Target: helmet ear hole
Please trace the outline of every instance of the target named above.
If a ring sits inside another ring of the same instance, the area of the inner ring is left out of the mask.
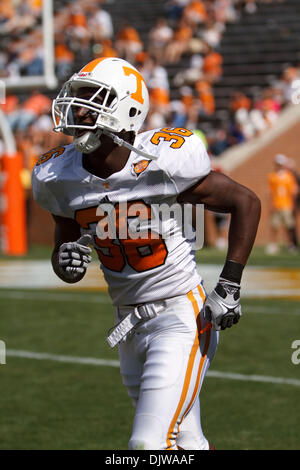
[[[129,111],[129,116],[132,117],[136,116],[137,112],[137,109],[133,107],[131,107]]]

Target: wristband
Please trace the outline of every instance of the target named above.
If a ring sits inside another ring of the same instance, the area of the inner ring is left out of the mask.
[[[234,261],[227,260],[224,266],[221,274],[220,277],[227,280],[235,283],[240,284],[244,267],[243,265]]]

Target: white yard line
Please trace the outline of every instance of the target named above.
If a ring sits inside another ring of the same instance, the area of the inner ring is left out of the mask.
[[[300,380],[296,379],[290,379],[286,378],[269,376],[253,375],[248,375],[233,373],[227,373],[211,370],[213,371],[208,371],[207,375],[210,377],[217,378],[235,380],[250,382],[260,382],[276,384],[291,385],[295,386],[300,387]]]
[[[44,353],[40,353],[29,351],[9,349],[5,351],[7,357],[14,357],[30,359],[41,360],[45,360],[66,363],[91,365],[102,366],[119,367],[120,365],[118,360],[107,360],[95,358],[85,357],[77,357]]]
[[[119,368],[119,361],[115,360],[109,360],[86,357],[77,357],[45,353],[41,353],[19,350],[9,349],[5,352],[7,357],[14,357],[37,360],[45,360],[65,363],[80,364],[100,366],[116,367]],[[259,382],[284,385],[288,385],[300,387],[300,380],[278,377],[255,375],[248,375],[233,373],[229,373],[211,370],[207,372],[207,376],[213,378],[251,382]]]

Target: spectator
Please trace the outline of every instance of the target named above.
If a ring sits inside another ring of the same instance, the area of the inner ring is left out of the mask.
[[[217,157],[226,150],[229,146],[228,138],[227,136],[227,132],[223,129],[218,129],[213,137],[210,138],[210,144],[209,146],[210,150],[215,157]]]
[[[150,99],[153,105],[159,113],[160,112],[163,116],[167,116],[169,109],[170,101],[169,94],[168,90],[162,88],[156,87],[158,88],[154,88],[150,89]]]
[[[0,4],[0,32],[2,33],[5,31],[7,24],[15,15],[15,8],[12,2],[7,0],[2,0]]]
[[[235,123],[235,127],[241,130],[246,139],[249,139],[253,137],[257,131],[253,122],[252,121],[252,116],[250,112],[252,108],[252,103],[250,99],[243,92],[237,91],[232,94],[229,104],[229,109],[231,113],[233,122]],[[260,120],[263,120],[262,116]]]
[[[166,70],[163,66],[159,64],[158,60],[152,56],[146,55],[144,57],[143,64],[140,65],[139,69],[147,84],[148,88],[152,89],[157,88],[169,91],[169,85],[168,74]]]
[[[289,250],[294,251],[297,249],[297,240],[295,240],[295,220],[294,213],[295,201],[298,190],[297,182],[293,174],[287,169],[288,161],[287,157],[281,154],[277,154],[274,159],[274,170],[268,176],[268,184],[270,195],[270,206],[271,214],[270,218],[271,234],[271,242],[266,249],[267,254],[276,254],[279,249],[279,230],[282,226],[287,234]]]
[[[190,86],[194,86],[197,81],[203,79],[203,57],[199,54],[193,54],[190,59],[190,62],[188,67],[182,70],[176,74],[173,80],[174,85],[178,87],[185,85]]]
[[[19,98],[15,95],[8,95],[5,97],[5,101],[4,103],[0,103],[0,107],[4,113],[8,116],[18,111],[19,107]]]
[[[95,44],[92,49],[93,51],[94,58],[101,57],[117,57],[117,53],[115,49],[111,40],[109,39],[104,39],[106,40],[102,40],[99,44]]]
[[[43,75],[43,60],[40,55],[40,51],[33,45],[27,45],[27,47],[21,50],[16,61],[15,62],[18,68],[19,73],[22,75]]]
[[[8,115],[8,120],[12,129],[15,130],[24,131],[39,117],[43,114],[48,112],[51,107],[52,102],[47,96],[42,94],[35,90],[31,95],[23,104],[20,109]]]
[[[287,103],[285,101],[284,93],[282,83],[280,80],[276,80],[271,82],[271,86],[273,97],[277,102],[279,105],[281,109],[283,109]]]
[[[257,9],[257,7],[256,0],[245,0],[245,2],[244,9],[246,13],[251,14],[252,14],[256,13]]]
[[[192,88],[186,86],[180,87],[180,95],[181,95],[179,100],[173,100],[171,103],[171,111],[172,115],[171,120],[171,127],[186,127],[190,129],[194,129],[197,127],[199,114],[199,104],[194,95]]]
[[[254,137],[262,134],[267,128],[270,124],[265,118],[264,112],[258,108],[253,107],[249,111],[245,108],[239,108],[235,114],[234,118],[235,124],[242,132],[246,140],[248,140]]]
[[[165,118],[162,113],[156,110],[156,106],[151,103],[150,106],[146,121],[143,128],[145,130],[150,130],[158,128],[162,128],[166,126],[167,122]]]
[[[165,52],[165,56],[164,60],[166,63],[173,64],[178,62],[181,58],[182,54],[188,50],[189,42],[192,37],[193,31],[187,21],[183,17],[179,22],[175,29],[171,40],[167,46]]]
[[[73,47],[80,50],[82,44],[85,46],[87,42],[91,40],[91,33],[89,30],[88,25],[87,18],[83,9],[79,3],[74,2],[73,4],[69,5],[68,9],[70,14],[69,19],[69,24],[67,28],[67,35],[72,39]]]
[[[54,18],[53,22],[54,32],[54,36],[59,35],[63,32],[67,30],[68,26],[70,26],[70,20],[71,12],[69,8],[63,8],[56,11],[54,11]]]
[[[265,121],[268,126],[272,126],[276,120],[280,111],[281,107],[279,102],[274,98],[273,90],[272,88],[268,88],[262,91],[262,99],[257,101],[254,108],[260,110]]]
[[[300,211],[300,173],[297,171],[296,162],[293,158],[288,158],[287,165],[287,170],[289,170],[293,175],[297,183],[297,192],[295,200],[294,209],[293,213],[295,222],[294,233],[292,236],[295,245],[298,245],[297,224],[297,217]]]
[[[214,0],[213,5],[212,3],[213,8],[214,16],[216,22],[223,25],[228,22],[234,22],[238,20],[238,12],[236,8],[236,1],[234,0]]]
[[[211,18],[207,20],[201,33],[201,36],[205,43],[209,45],[212,49],[215,49],[219,47],[221,41],[222,35],[224,28],[222,24],[221,23],[217,23],[214,19]]]
[[[178,22],[182,15],[184,8],[189,4],[190,0],[169,0],[167,3],[166,7],[167,15],[168,18],[172,24],[176,24]]]
[[[151,45],[151,55],[156,58],[158,62],[163,62],[164,58],[164,52],[167,45],[169,44],[173,34],[172,28],[168,24],[167,19],[163,18],[159,18],[156,23],[154,27],[150,30],[149,37],[149,41]]]
[[[166,89],[158,88],[154,88],[151,90],[149,90],[150,102],[150,115],[147,121],[147,127],[148,129],[160,127],[164,127],[167,123],[167,119],[170,111],[170,100],[168,91]]]
[[[245,142],[246,138],[244,131],[244,129],[240,123],[238,122],[234,122],[230,123],[229,128],[227,132],[227,138],[229,145],[230,146],[240,144],[244,142]]]
[[[140,69],[143,77],[148,85],[151,105],[151,113],[149,118],[148,125],[156,123],[157,124],[161,122],[164,126],[170,111],[170,103],[169,88],[168,75],[165,68],[159,64],[157,60],[150,56],[146,55],[144,62]]]
[[[99,4],[95,3],[89,3],[88,6],[87,12],[89,16],[88,23],[88,27],[91,32],[93,39],[95,43],[100,43],[105,40],[112,40],[114,32],[112,20],[110,13],[104,10]]]
[[[203,70],[206,77],[211,83],[213,83],[219,80],[222,74],[222,67],[223,59],[220,53],[214,51],[209,45],[205,56],[204,58],[203,69]]]
[[[136,55],[143,50],[143,44],[140,37],[138,32],[129,22],[125,22],[119,31],[116,38],[116,50],[119,57],[122,57],[129,62],[134,64]]]
[[[56,35],[55,54],[56,70],[57,78],[60,80],[64,80],[67,76],[71,75],[72,65],[75,58],[74,52],[70,50],[64,39],[64,34]]]
[[[233,115],[240,109],[246,109],[248,112],[251,108],[251,100],[243,93],[239,91],[235,91],[237,92],[234,92],[230,99],[229,107]]]
[[[295,88],[294,85],[295,81],[300,79],[300,77],[299,70],[295,67],[287,67],[284,71],[281,80],[281,84],[283,92],[284,97],[284,101],[287,103],[292,103],[292,99],[295,92]]]
[[[198,99],[201,104],[201,109],[203,113],[204,114],[208,116],[213,114],[215,110],[215,101],[211,85],[208,81],[204,80],[200,80],[195,84],[195,88],[198,94]]]
[[[9,1],[4,3],[3,7],[1,4],[1,9],[3,21],[0,30],[2,34],[17,35],[23,34],[22,32],[34,27],[37,23],[37,18],[27,2],[21,2],[16,5],[9,5],[9,3],[14,3]]]
[[[187,23],[193,28],[198,25],[204,23],[208,18],[208,17],[204,2],[200,0],[191,0],[184,9],[182,15],[183,18],[186,19]]]

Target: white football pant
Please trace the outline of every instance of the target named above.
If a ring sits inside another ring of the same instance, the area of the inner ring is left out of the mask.
[[[199,285],[185,295],[175,297],[154,303],[159,313],[156,317],[139,326],[134,334],[126,341],[119,344],[120,365],[123,382],[134,403],[136,410],[131,437],[129,443],[129,449],[152,450],[156,449],[175,450],[179,447],[188,450],[208,449],[208,443],[203,434],[201,428],[199,394],[206,372],[216,352],[218,341],[218,332],[214,331],[203,317],[202,307],[205,299],[204,289]]]

